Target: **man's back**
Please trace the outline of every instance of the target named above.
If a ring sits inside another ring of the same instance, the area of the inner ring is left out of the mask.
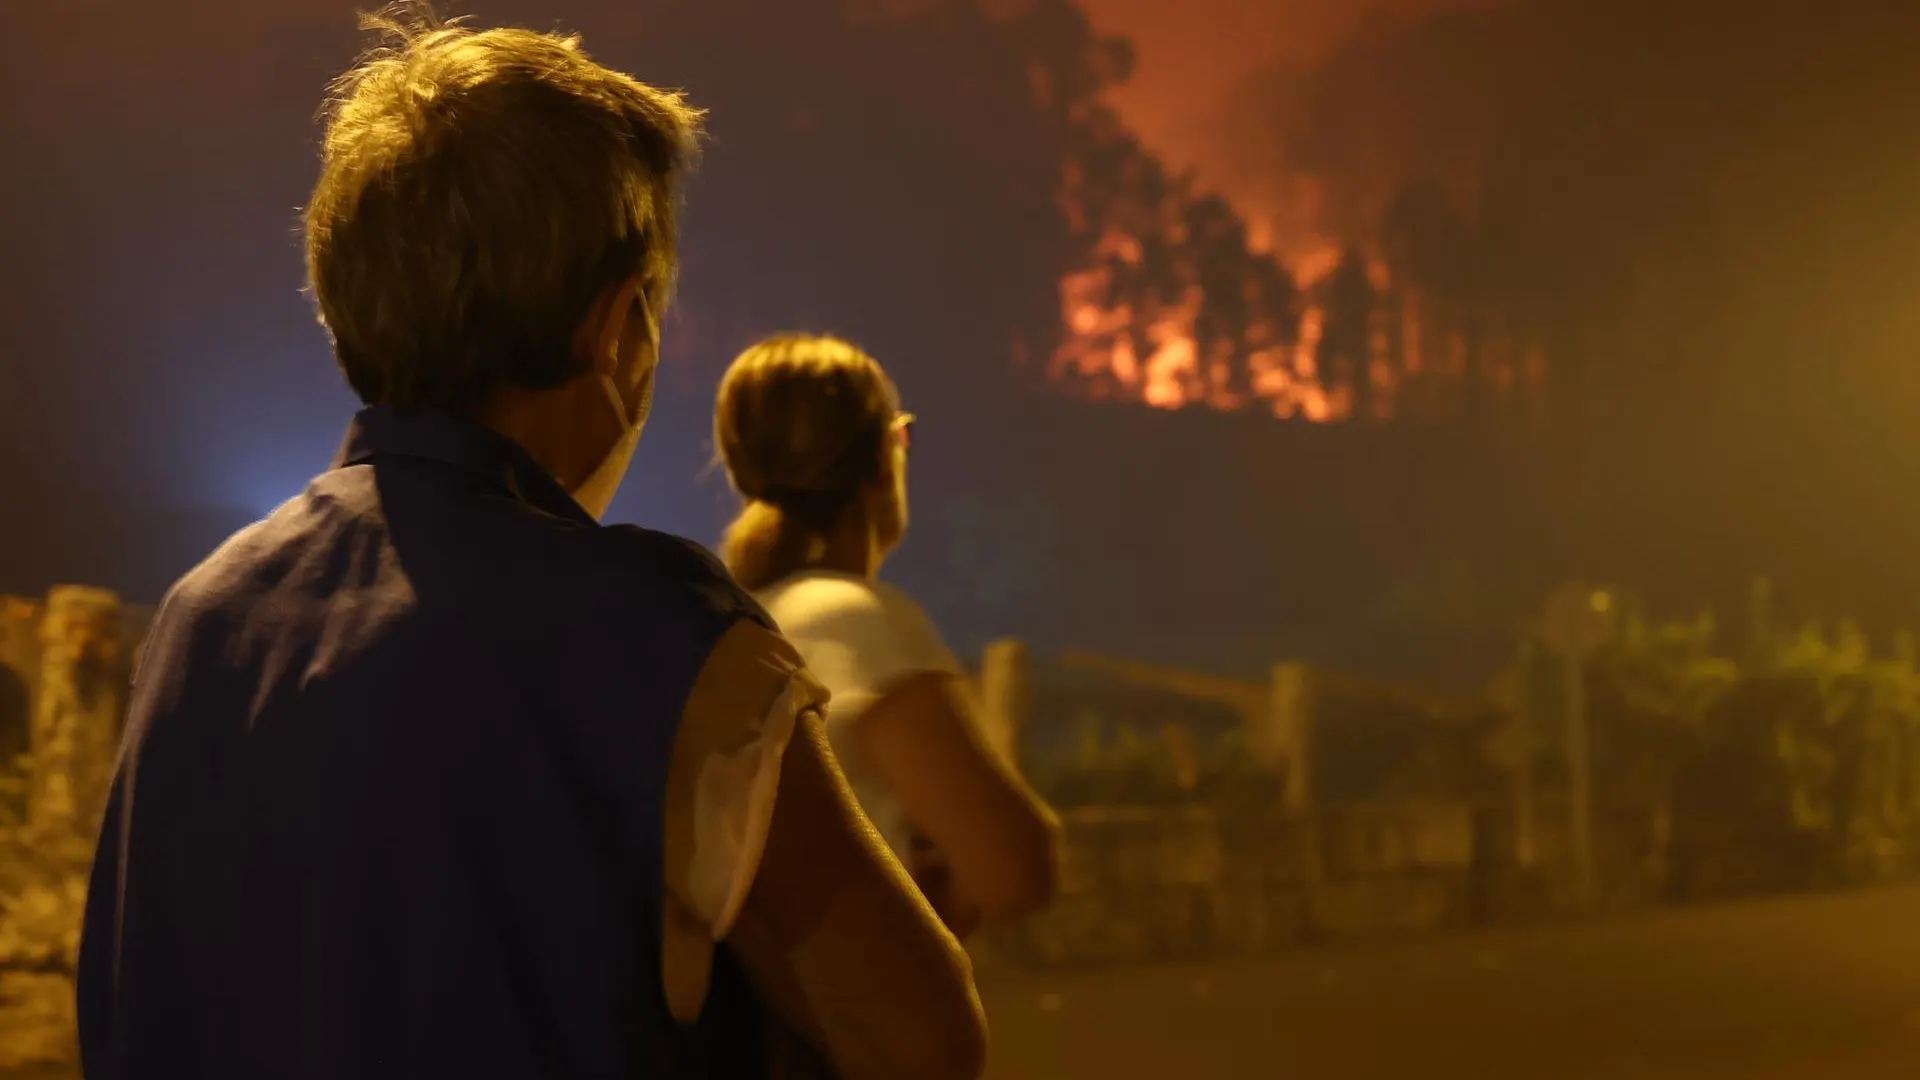
[[[752,1055],[748,1007],[723,953],[700,1039],[669,1022],[659,991],[661,795],[681,704],[715,643],[736,621],[765,619],[698,548],[656,533],[599,527],[508,440],[446,415],[363,413],[336,469],[190,573],[164,603],[144,652],[88,910],[81,976],[82,1037],[89,1076],[559,1077],[621,1075],[702,1054],[701,1044]]]
[[[346,381],[365,405],[338,469],[192,572],[163,604],[144,651],[89,893],[77,984],[84,1069],[91,1080],[318,1078],[762,1077],[769,1066],[756,1037],[764,1015],[850,1080],[972,1080],[984,1066],[984,1026],[966,957],[862,818],[825,743],[822,693],[797,655],[709,556],[680,540],[628,528],[601,528],[651,408],[661,325],[676,277],[679,193],[697,150],[700,113],[683,98],[601,65],[563,34],[449,24],[405,0],[365,24],[380,40],[332,85],[305,227],[308,283]]]

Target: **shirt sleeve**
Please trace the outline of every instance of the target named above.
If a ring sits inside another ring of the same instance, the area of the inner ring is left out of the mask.
[[[807,593],[791,598],[788,611],[780,615],[782,626],[791,625],[805,650],[809,666],[837,694],[840,709],[858,713],[902,679],[925,672],[962,673],[957,661],[921,608],[907,595],[889,586],[827,581]]]
[[[948,674],[962,674],[963,670],[958,660],[923,608],[905,593],[891,586],[881,585],[879,594],[893,628],[900,670],[894,673],[894,677],[928,671],[936,671]]]
[[[747,619],[729,628],[708,657],[687,698],[675,737],[666,786],[665,886],[670,897],[717,942],[726,936],[737,919],[760,863],[773,814],[782,758],[802,714],[824,708],[828,693],[807,671],[795,649],[778,634]]]

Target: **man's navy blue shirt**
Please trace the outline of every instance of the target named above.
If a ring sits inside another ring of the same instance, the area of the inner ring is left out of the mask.
[[[336,465],[267,519],[234,537],[170,591],[144,648],[87,904],[78,985],[83,1064],[90,1080],[541,1078],[750,1075],[757,1011],[723,948],[702,1024],[686,1030],[671,1022],[661,993],[662,792],[681,705],[715,642],[736,622],[766,617],[702,548],[658,532],[598,525],[512,441],[446,414],[373,409],[357,416]]]

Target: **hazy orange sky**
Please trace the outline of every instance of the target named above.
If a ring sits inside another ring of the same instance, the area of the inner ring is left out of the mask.
[[[1268,219],[1303,208],[1278,187],[1285,180],[1267,167],[1266,148],[1235,146],[1250,134],[1232,130],[1225,116],[1234,93],[1273,68],[1309,68],[1375,15],[1410,15],[1484,3],[1488,0],[1078,0],[1099,31],[1128,37],[1136,44],[1137,66],[1132,81],[1115,94],[1115,103],[1143,140],[1174,168],[1195,168],[1203,185],[1229,196],[1245,215],[1279,233],[1280,245],[1296,249],[1312,245],[1297,234],[1305,223]]]

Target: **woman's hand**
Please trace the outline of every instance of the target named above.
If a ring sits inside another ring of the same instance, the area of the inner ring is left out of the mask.
[[[911,842],[907,867],[916,884],[956,939],[963,941],[979,927],[981,917],[977,907],[965,903],[954,891],[951,871],[944,856],[925,839],[916,835]],[[778,1019],[768,1016],[765,1029],[768,1071],[767,1080],[836,1080],[831,1068],[816,1051]]]
[[[792,1031],[785,1023],[774,1017],[767,1016],[764,1031],[767,1054],[767,1080],[836,1080],[832,1070],[817,1051]]]
[[[956,890],[951,869],[943,853],[923,838],[916,836],[911,843],[908,870],[923,894],[956,939],[964,941],[979,928],[982,916],[978,906],[967,902]]]
[[[855,756],[898,801],[901,815],[931,842],[942,863],[949,864],[961,897],[945,896],[930,867],[921,889],[937,906],[975,906],[986,926],[1004,925],[1043,908],[1051,901],[1057,885],[1060,829],[1057,817],[988,741],[975,717],[968,691],[955,676],[935,671],[912,675],[896,683],[864,713],[853,729]],[[915,862],[911,852],[905,861],[912,872]]]

